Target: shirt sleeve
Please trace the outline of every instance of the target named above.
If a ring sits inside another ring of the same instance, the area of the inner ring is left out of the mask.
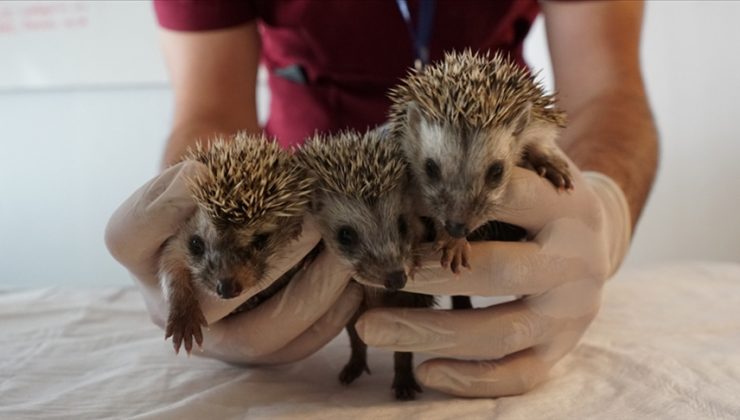
[[[181,31],[201,31],[225,28],[249,22],[257,17],[255,0],[153,0],[155,12],[160,26],[166,29]]]

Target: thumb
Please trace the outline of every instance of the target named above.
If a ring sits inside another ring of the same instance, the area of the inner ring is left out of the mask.
[[[417,367],[416,376],[423,386],[453,395],[464,397],[497,397],[521,394],[531,390],[547,378],[550,366],[540,358],[533,349],[528,349],[497,360],[481,361],[472,361],[440,358],[427,360]]]
[[[194,212],[197,208],[188,187],[188,180],[206,172],[207,168],[201,163],[189,161],[172,166],[135,191],[128,199],[121,204],[111,217],[106,227],[105,236],[105,243],[112,256],[134,274],[147,274],[155,269],[157,252],[161,246]]]

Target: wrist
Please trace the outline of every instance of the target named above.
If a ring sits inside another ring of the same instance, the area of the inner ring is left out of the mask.
[[[604,226],[606,246],[609,265],[608,277],[612,276],[619,268],[629,248],[631,239],[632,225],[629,204],[624,193],[614,180],[600,172],[583,172],[584,178],[598,198],[602,211],[602,222]]]
[[[249,133],[258,133],[261,131],[259,127],[253,127],[249,126],[243,127],[233,124],[214,122],[193,122],[176,126],[172,131],[166,143],[161,165],[161,169],[165,169],[170,166],[180,162],[183,156],[187,153],[188,149],[200,141],[207,141],[219,136],[228,138],[241,131]]]

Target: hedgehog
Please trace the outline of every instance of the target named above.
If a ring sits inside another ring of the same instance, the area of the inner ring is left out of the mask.
[[[354,324],[363,312],[373,307],[432,307],[436,300],[431,296],[401,291],[411,277],[418,262],[417,246],[425,236],[424,226],[415,214],[413,203],[409,198],[409,182],[407,168],[402,156],[400,145],[390,139],[385,131],[378,129],[363,133],[348,131],[332,136],[314,135],[299,150],[295,157],[316,182],[310,211],[317,223],[326,247],[340,257],[353,268],[354,278],[363,286],[364,298],[359,310],[345,327],[350,338],[351,357],[338,376],[344,386],[351,383],[365,372],[370,373],[367,363],[366,347],[357,334]],[[397,400],[412,400],[421,390],[413,375],[413,354],[408,352],[395,352],[394,357],[395,374],[392,386]]]
[[[261,285],[268,267],[268,258],[298,236],[301,231],[302,219],[308,208],[312,191],[311,182],[302,169],[294,164],[292,155],[277,144],[261,135],[247,135],[241,132],[231,139],[217,138],[208,147],[198,143],[183,159],[200,162],[208,168],[207,174],[187,180],[189,189],[197,205],[196,211],[164,245],[160,261],[159,276],[169,310],[164,339],[171,337],[176,354],[183,343],[189,355],[194,341],[199,347],[203,339],[201,328],[207,324],[198,301],[199,291],[225,299],[233,299],[249,288]],[[264,291],[252,297],[247,303],[253,306],[288,280],[291,273],[287,273]]]
[[[392,103],[389,113],[389,122],[394,138],[401,144],[418,188],[419,199],[424,205],[423,213],[434,221],[438,231],[437,249],[442,251],[441,264],[456,273],[463,267],[470,268],[468,259],[469,247],[466,237],[477,228],[495,218],[498,212],[505,210],[502,202],[514,165],[534,170],[560,190],[571,190],[573,185],[567,162],[554,142],[566,122],[565,113],[556,106],[554,94],[547,94],[538,79],[509,58],[499,53],[492,55],[466,51],[446,53],[443,60],[420,70],[412,70],[389,94]]]

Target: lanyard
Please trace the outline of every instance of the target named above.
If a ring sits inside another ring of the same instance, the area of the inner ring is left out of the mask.
[[[431,36],[436,0],[419,0],[419,14],[416,27],[412,23],[407,0],[396,0],[398,8],[406,24],[411,39],[414,45],[415,58],[415,68],[420,69],[429,63],[429,43]]]

